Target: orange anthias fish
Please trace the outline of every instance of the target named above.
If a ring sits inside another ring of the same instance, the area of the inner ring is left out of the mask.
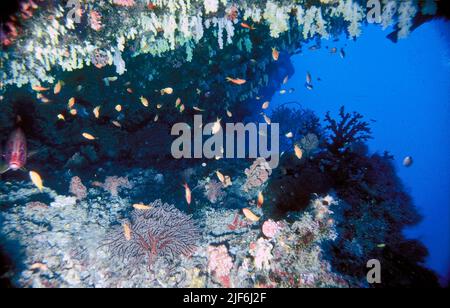
[[[279,51],[275,48],[273,48],[272,51],[272,56],[274,60],[274,61],[278,61],[279,59]]]
[[[241,27],[251,30],[255,30],[255,27],[251,26],[246,23],[242,22],[241,25]]]
[[[226,80],[236,85],[242,85],[246,83],[246,80],[242,79],[237,79],[229,77],[227,77]]]
[[[32,89],[37,92],[48,91],[49,89],[50,88],[46,88],[39,85],[35,85],[31,87],[33,88]]]
[[[294,147],[294,152],[296,157],[300,160],[301,160],[303,156],[303,152],[299,145],[296,144]]]
[[[264,203],[264,197],[262,192],[259,192],[258,196],[257,203],[258,208],[261,208]]]
[[[25,135],[21,129],[18,128],[14,131],[13,131],[8,140],[5,155],[5,159],[8,165],[7,169],[0,173],[4,173],[9,170],[16,171],[21,169],[25,167],[27,160],[28,156],[27,147],[27,143]]]
[[[252,211],[247,208],[245,208],[241,211],[243,211],[245,217],[249,220],[253,222],[255,222],[259,221],[260,217],[259,217],[252,212]]]
[[[54,94],[56,95],[60,93],[62,86],[62,82],[60,81],[58,81],[54,88]]]
[[[183,185],[185,189],[185,198],[188,204],[189,205],[190,205],[192,200],[192,196],[191,191],[187,183],[186,183]]]

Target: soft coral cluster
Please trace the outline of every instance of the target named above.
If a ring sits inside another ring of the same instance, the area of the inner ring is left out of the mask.
[[[213,274],[216,280],[217,280],[225,287],[230,287],[230,274],[233,267],[233,260],[228,253],[228,249],[224,244],[219,246],[208,246],[208,271]]]

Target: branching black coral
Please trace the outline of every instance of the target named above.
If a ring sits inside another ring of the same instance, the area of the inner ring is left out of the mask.
[[[363,116],[356,112],[350,113],[346,113],[343,105],[340,109],[339,114],[340,119],[336,120],[331,117],[328,111],[325,117],[325,122],[329,123],[325,128],[331,131],[329,149],[332,153],[336,154],[347,150],[349,145],[358,142],[364,142],[371,138],[371,129],[368,122],[363,121]]]
[[[196,243],[200,237],[200,231],[192,219],[192,215],[186,215],[172,205],[162,203],[161,200],[157,200],[150,205],[151,208],[147,210],[133,210],[130,221],[124,222],[122,226],[118,226],[112,230],[105,244],[108,248],[112,256],[119,258],[125,262],[131,262],[136,265],[146,261],[150,267],[159,256],[171,260],[180,255],[188,255],[194,252],[196,248]]]

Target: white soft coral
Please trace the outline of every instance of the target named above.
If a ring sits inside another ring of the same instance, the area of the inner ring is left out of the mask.
[[[216,13],[218,10],[219,5],[219,1],[217,0],[204,0],[204,5],[206,14],[211,13]]]
[[[268,1],[263,16],[269,24],[271,36],[275,38],[278,38],[280,34],[288,30],[289,28],[288,22],[289,18],[289,13],[290,7],[279,6],[275,3],[271,1]]]
[[[412,1],[404,1],[406,2],[401,2],[401,3],[398,10],[399,14],[399,18],[398,29],[399,27],[398,37],[399,39],[404,38],[405,38],[409,35],[411,26],[412,26],[412,21],[415,16],[417,13],[417,9],[415,5],[414,5]]]

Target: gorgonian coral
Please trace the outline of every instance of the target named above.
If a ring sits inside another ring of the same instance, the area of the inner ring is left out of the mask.
[[[363,117],[362,115],[356,112],[350,113],[345,112],[344,106],[340,107],[339,115],[340,119],[336,120],[331,117],[329,112],[325,115],[325,120],[328,124],[326,127],[331,133],[330,137],[331,141],[329,145],[329,148],[332,153],[336,154],[347,150],[351,144],[366,141],[371,138],[371,130],[368,122],[362,121]]]
[[[165,203],[163,204],[161,200],[157,200],[150,205],[150,209],[146,210],[134,210],[129,221],[124,221],[123,225],[117,226],[110,232],[104,244],[108,249],[112,256],[120,259],[124,262],[138,265],[146,262],[150,266],[160,257],[171,260],[180,255],[189,255],[195,251],[196,247],[196,243],[200,237],[200,231],[193,220],[191,215],[187,215],[183,213],[174,206]]]

